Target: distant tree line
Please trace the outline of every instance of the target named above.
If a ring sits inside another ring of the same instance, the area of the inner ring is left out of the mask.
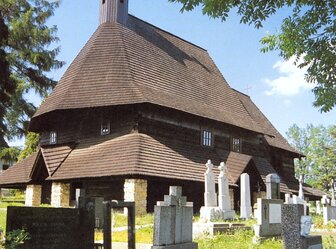
[[[315,187],[325,191],[330,190],[333,179],[336,182],[336,125],[325,127],[321,125],[317,126],[310,124],[303,128],[301,128],[294,124],[294,125],[290,127],[286,134],[289,142],[293,147],[302,153],[303,157],[300,159],[295,160],[295,170],[297,178],[303,174],[305,182]]]

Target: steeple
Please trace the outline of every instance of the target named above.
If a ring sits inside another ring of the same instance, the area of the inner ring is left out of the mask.
[[[108,22],[117,22],[121,24],[126,25],[128,16],[128,0],[99,0],[100,2],[100,16],[99,14],[100,24],[102,24]]]

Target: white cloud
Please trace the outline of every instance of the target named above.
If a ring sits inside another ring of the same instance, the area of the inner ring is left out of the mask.
[[[305,82],[304,76],[306,72],[306,68],[301,69],[294,65],[294,58],[287,61],[277,61],[272,67],[279,72],[280,76],[274,79],[269,79],[267,78],[263,81],[271,88],[264,93],[269,96],[273,95],[290,96],[295,96],[303,90],[307,90],[312,89],[315,85]]]

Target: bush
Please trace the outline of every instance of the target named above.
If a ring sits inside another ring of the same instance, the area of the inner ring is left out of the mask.
[[[9,232],[6,234],[5,241],[2,246],[2,248],[7,249],[18,249],[20,245],[22,245],[24,242],[25,241],[30,239],[30,236],[28,232],[24,229],[18,229]]]

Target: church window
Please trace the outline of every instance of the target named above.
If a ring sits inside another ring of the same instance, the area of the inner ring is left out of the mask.
[[[103,120],[101,124],[101,135],[106,135],[110,134],[110,121],[108,120]]]
[[[57,132],[55,131],[51,131],[50,134],[50,144],[56,144],[57,142]]]
[[[211,147],[212,145],[212,133],[211,131],[203,130],[202,135],[202,145],[205,146]]]
[[[240,138],[232,138],[232,151],[237,152],[241,152],[241,142]]]

